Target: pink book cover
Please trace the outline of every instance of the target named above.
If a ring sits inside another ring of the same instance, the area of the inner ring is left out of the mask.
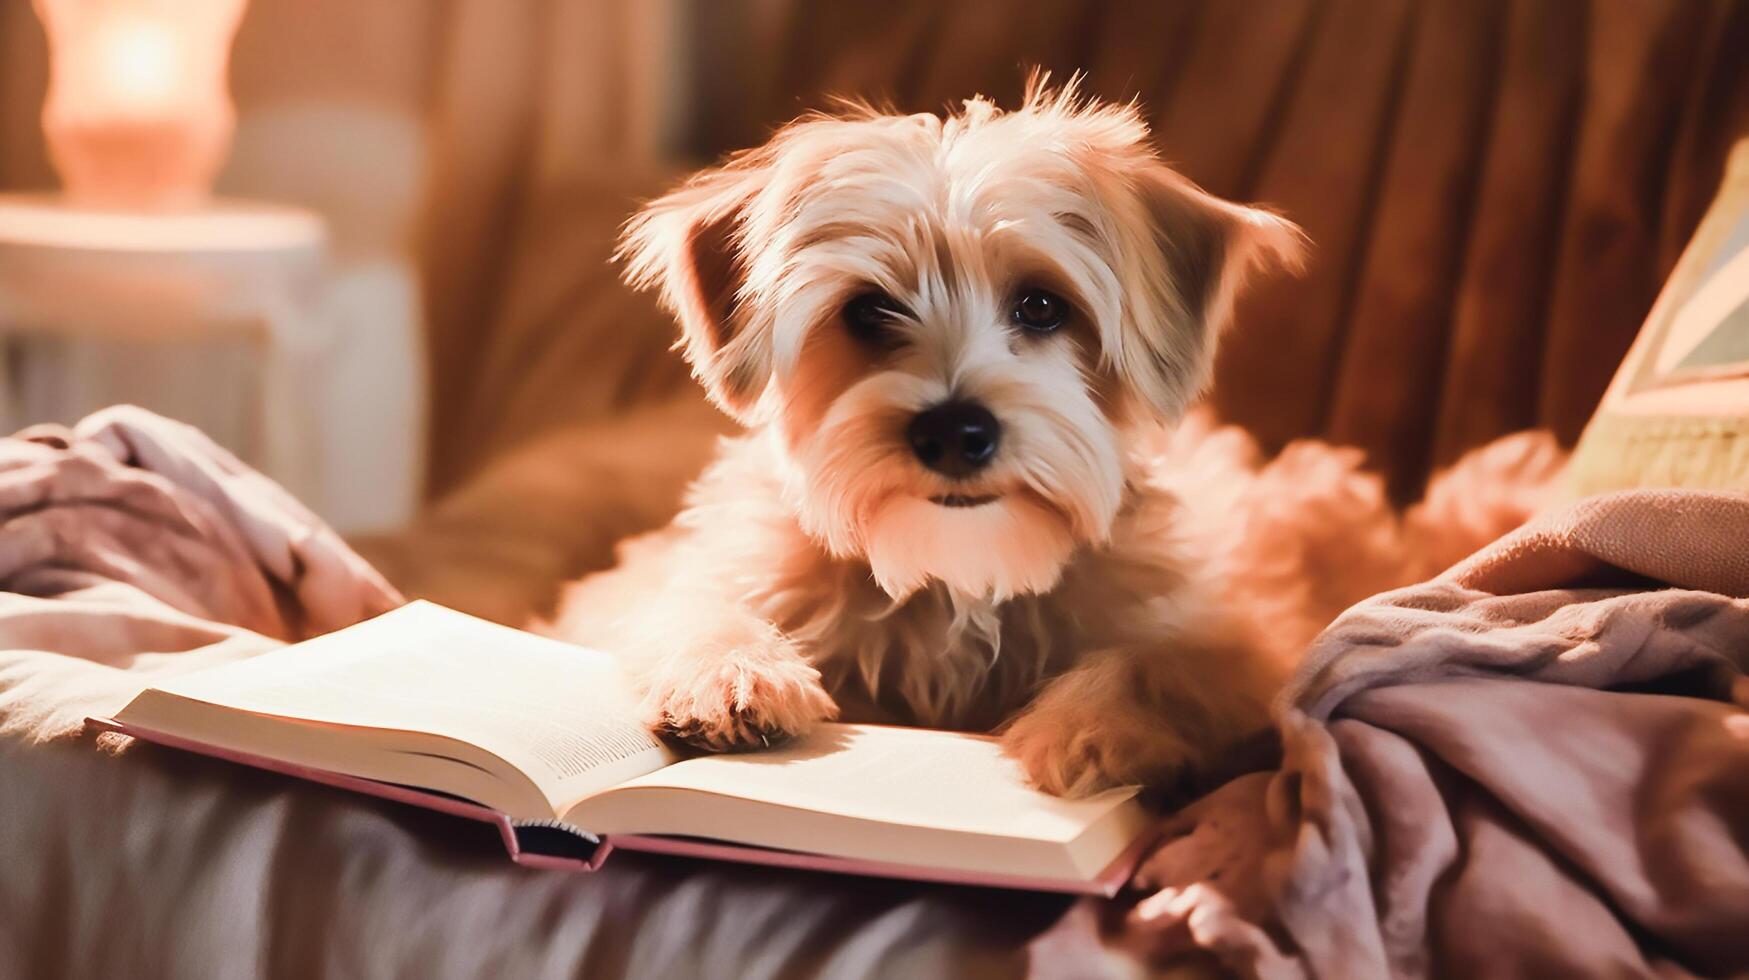
[[[504,813],[449,796],[325,770],[315,769],[128,725],[106,718],[87,718],[87,731],[116,733],[148,742],[494,825],[512,861],[527,867],[585,872],[597,870],[616,849],[836,873],[1012,889],[1114,897],[1123,887],[1155,836],[1143,834],[1091,881],[1079,882],[993,874],[975,874],[916,865],[834,857],[687,838],[620,834],[597,836],[561,824],[517,821]],[[537,839],[560,844],[532,849]]]

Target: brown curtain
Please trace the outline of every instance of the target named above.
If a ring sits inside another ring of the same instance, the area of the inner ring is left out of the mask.
[[[976,91],[1013,102],[1029,65],[1050,67],[1059,79],[1084,69],[1089,91],[1111,98],[1141,97],[1151,113],[1162,152],[1212,192],[1282,208],[1315,239],[1315,263],[1305,279],[1266,286],[1244,304],[1219,366],[1214,397],[1219,410],[1275,447],[1311,435],[1364,447],[1401,496],[1415,492],[1430,468],[1500,434],[1538,425],[1575,439],[1717,182],[1729,144],[1749,129],[1749,5],[1735,0],[1136,0],[1132,2],[796,2],[788,4],[775,39],[751,37],[746,11],[770,4],[708,3],[705,75],[695,80],[693,151],[706,155],[759,140],[769,126],[834,92],[883,93],[904,109],[934,109]]]
[[[432,387],[431,487],[434,495],[456,485],[486,459],[556,426],[602,418],[649,393],[680,388],[686,375],[680,364],[648,356],[663,349],[669,328],[645,299],[632,296],[616,280],[609,260],[614,231],[639,198],[654,193],[672,75],[663,67],[672,54],[676,12],[667,2],[625,4],[613,0],[451,0],[444,18],[430,116],[432,166],[422,240]]]

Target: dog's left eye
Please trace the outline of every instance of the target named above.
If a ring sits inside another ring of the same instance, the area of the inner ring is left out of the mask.
[[[1068,318],[1069,304],[1060,297],[1043,289],[1028,289],[1019,294],[1015,300],[1011,315],[1014,322],[1029,332],[1044,334],[1056,331]]]

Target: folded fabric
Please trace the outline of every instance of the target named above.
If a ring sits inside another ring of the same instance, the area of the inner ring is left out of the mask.
[[[74,427],[36,426],[0,443],[0,727],[39,738],[54,737],[78,725],[85,710],[112,709],[159,671],[184,669],[178,662],[155,663],[153,656],[223,646],[241,655],[338,629],[401,604],[401,595],[316,516],[194,428],[127,405],[95,413]]]
[[[1277,706],[1284,753],[1280,771],[1242,777],[1182,813],[1135,881],[1148,894],[1131,913],[1126,936],[1164,958],[1192,951],[1242,975],[1269,977],[1726,975],[1749,971],[1749,717],[1749,494],[1639,489],[1587,499],[1511,534],[1431,582],[1382,594],[1347,611],[1320,637]]]

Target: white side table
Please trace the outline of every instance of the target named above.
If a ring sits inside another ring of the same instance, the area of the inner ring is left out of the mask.
[[[195,212],[156,214],[115,213],[74,208],[50,197],[0,195],[0,426],[6,433],[43,420],[69,422],[103,405],[127,400],[200,427],[322,513],[322,410],[334,326],[321,313],[326,234],[322,218],[306,210],[239,202],[219,202]]]

